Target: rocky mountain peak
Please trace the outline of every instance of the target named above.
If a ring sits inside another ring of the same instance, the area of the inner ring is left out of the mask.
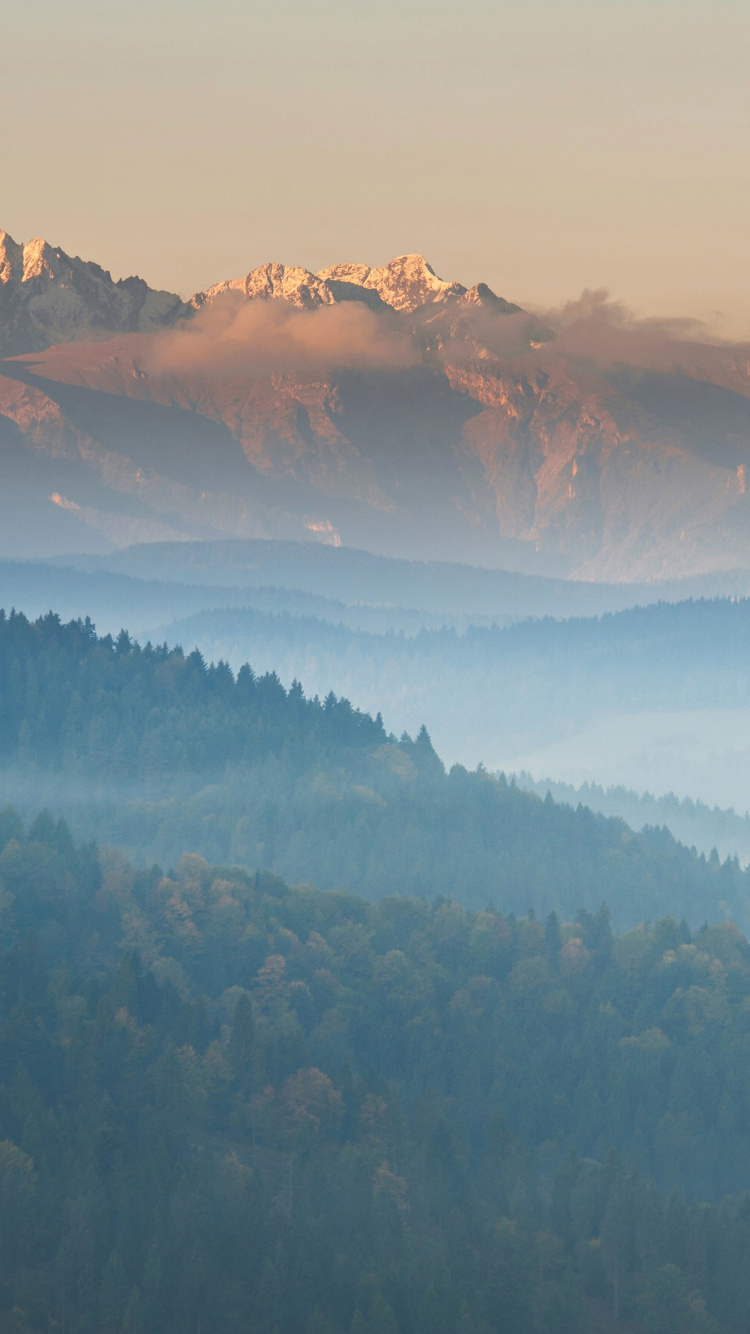
[[[23,266],[23,247],[16,242],[7,232],[0,230],[0,283],[8,285],[18,273],[22,272]]]
[[[368,266],[342,264],[315,275],[304,268],[269,262],[252,270],[244,277],[221,282],[193,297],[191,304],[196,310],[228,292],[241,292],[248,299],[281,299],[301,309],[313,309],[343,301],[358,300],[373,308],[382,308],[384,304],[376,291],[358,282],[359,277],[370,273]]]
[[[367,278],[371,272],[370,266],[363,264],[340,263],[317,272],[317,277],[324,281],[337,281],[364,287]]]
[[[459,298],[459,303],[464,306],[476,306],[490,308],[494,313],[505,314],[520,313],[522,308],[498,296],[484,283],[480,283],[465,291]]]
[[[224,281],[195,296],[191,305],[198,308],[225,292],[240,291],[249,299],[283,299],[301,308],[311,308],[344,300],[359,300],[375,308],[386,306],[407,315],[426,305],[466,298],[467,290],[461,283],[443,281],[421,254],[409,254],[396,257],[387,264],[376,268],[361,263],[341,263],[322,269],[315,274],[305,269],[277,263],[264,264],[241,278]],[[495,310],[510,312],[519,309],[495,296],[485,284],[479,284],[468,299],[478,304],[491,304]]]
[[[376,290],[384,302],[400,312],[411,313],[421,306],[437,301],[443,301],[463,295],[467,290],[459,282],[448,283],[440,279],[425,258],[417,253],[396,257],[387,264],[378,268],[371,269],[363,285]]]
[[[0,230],[0,355],[37,352],[57,342],[98,340],[123,332],[147,332],[172,323],[188,309],[176,294],[151,289],[145,281],[137,277],[116,280],[98,264],[72,257],[42,238],[35,238],[22,245]]]
[[[327,284],[314,274],[301,267],[289,266],[276,262],[268,262],[252,270],[244,277],[221,282],[194,297],[191,304],[197,309],[227,292],[240,291],[249,299],[282,299],[299,308],[310,309],[334,303],[335,298]]]
[[[421,254],[405,254],[375,269],[363,263],[340,263],[314,273],[303,267],[268,261],[241,277],[225,280],[194,296],[188,306],[172,293],[155,291],[137,276],[115,281],[109,272],[94,263],[75,258],[40,237],[21,244],[0,230],[0,355],[39,351],[55,343],[98,340],[123,332],[151,332],[195,311],[226,293],[237,292],[249,300],[283,300],[300,309],[310,310],[347,301],[360,301],[375,310],[389,309],[407,315],[426,307],[439,309],[475,305],[490,307],[494,313],[510,313],[519,310],[480,283],[469,291],[460,283],[443,281]]]
[[[44,238],[35,238],[23,245],[23,258],[22,283],[45,277],[53,281],[62,279],[64,270],[64,276],[69,279],[72,277],[72,261],[60,250],[55,250]]]

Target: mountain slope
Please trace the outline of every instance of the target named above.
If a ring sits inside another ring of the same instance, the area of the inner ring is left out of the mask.
[[[495,313],[512,314],[522,313],[521,308],[497,296],[483,283],[469,290],[458,282],[446,282],[439,278],[423,256],[412,254],[397,257],[384,266],[373,268],[363,264],[337,264],[314,274],[303,268],[268,262],[242,277],[223,281],[194,296],[191,304],[196,310],[227,294],[238,293],[249,299],[282,299],[301,309],[310,309],[343,301],[359,301],[373,310],[390,309],[408,316],[423,308],[439,309],[447,303],[457,307],[485,304]]]
[[[739,815],[733,809],[723,809],[690,799],[679,800],[674,795],[655,797],[648,793],[639,793],[621,786],[605,788],[595,783],[586,783],[578,787],[550,779],[536,781],[530,774],[522,772],[513,776],[518,785],[543,797],[549,792],[555,802],[576,806],[582,804],[600,813],[625,820],[636,832],[646,826],[666,826],[676,839],[687,846],[694,846],[708,856],[715,849],[719,857],[736,856],[744,867],[750,863],[750,814]]]
[[[74,258],[40,238],[21,245],[0,229],[0,356],[37,351],[56,343],[108,337],[115,333],[135,331],[147,332],[172,323],[187,308],[176,294],[151,289],[142,279],[135,277],[114,281],[99,265]]]
[[[423,630],[414,637],[373,633],[369,627],[324,623],[311,608],[295,614],[273,614],[273,608],[212,610],[155,629],[156,638],[198,649],[208,661],[226,660],[235,671],[249,659],[259,671],[275,669],[285,684],[302,679],[310,692],[341,692],[367,710],[383,710],[395,730],[412,732],[424,722],[445,761],[551,775],[562,779],[595,777],[611,785],[628,772],[628,786],[665,793],[671,790],[744,811],[750,807],[750,685],[745,665],[750,645],[750,599],[654,605],[596,619],[525,621],[508,627]]]
[[[413,739],[387,734],[381,718],[355,711],[345,699],[307,700],[297,682],[287,692],[273,673],[256,677],[247,665],[234,678],[225,663],[207,668],[200,654],[138,647],[127,636],[98,639],[91,625],[62,624],[52,615],[32,624],[23,617],[0,614],[0,691],[6,704],[0,719],[0,792],[17,803],[44,802],[72,818],[78,831],[133,850],[142,861],[172,864],[186,848],[215,860],[270,868],[292,880],[354,891],[374,901],[395,893],[446,896],[471,907],[572,916],[581,906],[595,912],[606,898],[616,924],[628,926],[672,912],[695,924],[731,916],[743,926],[750,918],[750,874],[731,861],[716,865],[678,845],[665,830],[633,835],[622,822],[542,801],[486,774],[454,766],[447,775],[424,729]]]
[[[196,295],[190,307],[160,304],[138,279],[115,285],[101,270],[72,261],[73,297],[46,259],[37,278],[30,254],[28,290],[38,281],[46,294],[16,317],[13,293],[20,289],[18,248],[7,244],[0,324],[16,348],[31,315],[24,357],[4,361],[0,381],[0,426],[39,463],[38,523],[56,502],[86,530],[102,532],[116,544],[183,537],[312,537],[393,555],[538,570],[539,556],[565,575],[614,581],[680,577],[750,565],[750,500],[745,482],[750,455],[750,360],[745,349],[696,344],[668,336],[657,344],[583,319],[553,334],[541,322],[483,287],[442,281],[420,255],[402,256],[381,268],[345,263],[316,273],[271,263]],[[178,441],[204,439],[208,468],[187,478]],[[34,353],[52,335],[78,339],[106,329],[131,330],[96,345],[70,342]],[[72,464],[69,487],[43,483],[62,449]],[[42,316],[63,297],[85,305],[81,320]],[[86,307],[82,283],[90,267],[105,295]],[[150,322],[175,326],[147,333]],[[50,426],[40,433],[39,411]]]

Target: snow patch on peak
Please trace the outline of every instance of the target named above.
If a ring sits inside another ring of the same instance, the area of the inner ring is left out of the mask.
[[[370,266],[363,264],[340,263],[319,271],[316,276],[323,281],[329,281],[341,282],[364,287],[367,279],[371,272]]]
[[[244,277],[224,281],[193,297],[191,304],[197,309],[227,292],[239,291],[249,299],[282,299],[300,308],[310,309],[343,301],[360,300],[376,310],[388,307],[401,313],[409,314],[424,306],[458,301],[491,307],[497,313],[511,313],[519,309],[495,295],[485,284],[479,284],[469,292],[461,283],[443,281],[421,254],[399,255],[384,266],[373,268],[363,263],[338,263],[313,273],[304,268],[275,263],[267,263],[252,270]]]
[[[449,283],[441,280],[423,256],[418,254],[410,254],[396,257],[384,266],[370,270],[364,285],[377,291],[383,301],[398,311],[410,313],[422,306],[437,301],[442,301],[462,296],[467,289],[457,282]]]
[[[444,282],[420,254],[398,256],[382,267],[373,268],[365,264],[340,263],[313,273],[303,268],[268,262],[243,277],[222,282],[195,296],[191,303],[196,309],[226,292],[242,291],[248,299],[283,299],[300,308],[313,308],[346,300],[360,300],[376,309],[384,306],[409,314],[424,305],[458,298],[467,291],[461,284]]]
[[[23,247],[16,242],[6,231],[0,229],[0,283],[9,284],[23,268]]]
[[[269,262],[250,271],[245,277],[221,282],[193,298],[192,306],[199,307],[228,292],[240,291],[249,299],[282,299],[301,309],[311,309],[334,303],[335,298],[329,286],[317,276],[304,268]]]
[[[282,298],[302,308],[311,308],[325,304],[329,305],[334,303],[334,298],[326,283],[321,281],[316,275],[301,267],[286,266],[278,263],[268,263],[248,274],[244,284],[247,297]]]
[[[63,269],[68,276],[72,276],[73,261],[59,249],[55,249],[43,238],[34,238],[23,246],[23,263],[22,282],[28,282],[44,276],[52,280],[60,280],[63,276]],[[78,261],[79,266],[83,266],[83,261]]]
[[[42,238],[35,238],[21,246],[4,232],[0,232],[0,356],[39,351],[58,342],[100,339],[124,332],[146,331],[172,323],[188,309],[175,294],[153,291],[141,278],[133,277],[114,281],[109,273],[95,263],[71,257]]]
[[[522,308],[496,295],[486,283],[478,283],[459,297],[460,305],[474,305],[482,307],[487,307],[496,313],[505,314],[519,313]]]

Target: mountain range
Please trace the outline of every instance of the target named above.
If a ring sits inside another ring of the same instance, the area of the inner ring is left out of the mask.
[[[310,540],[407,558],[451,560],[532,573],[612,581],[676,578],[750,566],[750,503],[745,486],[750,440],[750,350],[685,336],[685,330],[631,324],[594,300],[566,318],[545,320],[479,285],[443,281],[420,255],[402,256],[381,267],[340,263],[315,273],[273,262],[185,299],[149,288],[139,277],[116,281],[104,270],[37,239],[22,246],[0,232],[0,556],[103,553],[132,543],[227,538]]]

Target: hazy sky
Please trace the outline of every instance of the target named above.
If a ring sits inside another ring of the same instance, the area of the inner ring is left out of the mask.
[[[483,279],[510,299],[549,305],[602,285],[644,313],[724,315],[732,332],[750,337],[750,4],[745,0],[432,0],[307,0],[30,0],[5,2],[0,19],[0,224],[20,241],[38,235],[111,269],[116,277],[137,271],[152,283],[186,293],[272,258],[314,269],[341,259],[381,263],[395,254],[420,250],[442,276],[470,284]]]

